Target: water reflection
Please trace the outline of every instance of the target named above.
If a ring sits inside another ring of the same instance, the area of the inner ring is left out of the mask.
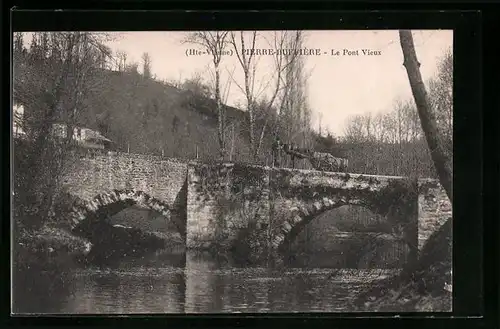
[[[138,269],[113,273],[106,271],[87,270],[77,273],[76,278],[77,283],[75,297],[61,311],[65,313],[172,313],[184,312],[184,292],[185,288],[184,275],[182,269],[176,268],[159,270]]]
[[[311,269],[290,268],[279,270],[258,267],[250,268],[238,268],[227,264],[221,264],[207,254],[170,255],[162,253],[157,253],[148,257],[123,262],[117,267],[95,267],[75,270],[71,275],[71,285],[64,291],[52,294],[51,298],[57,300],[57,308],[44,308],[43,304],[36,305],[37,313],[87,313],[116,314],[139,313],[210,313],[233,312],[336,312],[355,311],[348,308],[348,301],[354,297],[367,281],[367,274],[378,278],[378,273],[359,270]]]

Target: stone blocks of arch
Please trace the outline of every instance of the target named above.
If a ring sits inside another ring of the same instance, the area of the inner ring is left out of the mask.
[[[140,204],[158,212],[170,220],[171,216],[171,209],[167,204],[141,191],[130,189],[127,190],[115,190],[105,193],[100,194],[89,201],[85,201],[81,204],[74,206],[70,215],[70,221],[71,229],[73,229],[83,221],[87,219],[90,215],[95,214],[104,207],[120,203],[124,204],[121,210],[131,205],[126,203],[128,202],[135,204]]]

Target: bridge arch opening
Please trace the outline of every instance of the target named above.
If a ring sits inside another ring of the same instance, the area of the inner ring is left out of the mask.
[[[411,196],[411,190],[403,191],[404,198],[399,197],[401,193],[396,190],[381,196],[374,194],[372,196],[363,194],[358,197],[335,196],[312,200],[300,203],[298,206],[292,208],[290,214],[276,231],[271,242],[278,252],[286,258],[292,254],[290,248],[294,241],[309,223],[322,214],[346,206],[355,207],[355,206],[364,208],[377,216],[381,216],[390,226],[390,235],[389,239],[405,241],[400,249],[406,250],[406,246],[411,253],[406,259],[416,257],[418,240],[417,236],[418,210],[417,199]],[[372,260],[365,259],[365,263],[370,263]]]
[[[170,232],[179,234],[178,229],[173,220],[171,220],[158,211],[143,205],[137,203],[135,204],[107,217],[108,222],[115,226],[120,226],[141,228],[143,230],[151,232],[160,232],[165,233]]]
[[[393,230],[393,227],[386,217],[379,214],[362,205],[345,204],[323,212],[306,220],[293,238],[289,237],[286,246],[281,247],[286,249],[285,255],[290,265],[300,267],[304,266],[360,269],[377,268],[400,268],[407,260],[406,258],[408,251],[404,243]]]
[[[185,238],[185,225],[183,225],[182,220],[175,215],[171,206],[164,202],[151,196],[144,192],[136,190],[114,190],[110,192],[100,194],[89,201],[78,201],[73,207],[69,217],[71,230],[75,232],[84,232],[87,230],[92,230],[92,226],[103,221],[108,221],[108,219],[131,207],[139,207],[143,209],[150,209],[155,213],[164,217],[166,221],[176,228],[181,237]]]

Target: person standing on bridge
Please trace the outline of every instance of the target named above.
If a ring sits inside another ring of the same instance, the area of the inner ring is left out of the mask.
[[[275,135],[275,136],[272,147],[272,159],[273,167],[276,166],[280,166],[280,160],[281,156],[282,144],[278,135]]]

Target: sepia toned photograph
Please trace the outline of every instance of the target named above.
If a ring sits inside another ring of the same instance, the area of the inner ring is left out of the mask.
[[[452,312],[453,55],[453,30],[250,30],[244,31],[56,32],[14,32],[12,36],[12,155],[11,314],[132,314],[360,312]]]

